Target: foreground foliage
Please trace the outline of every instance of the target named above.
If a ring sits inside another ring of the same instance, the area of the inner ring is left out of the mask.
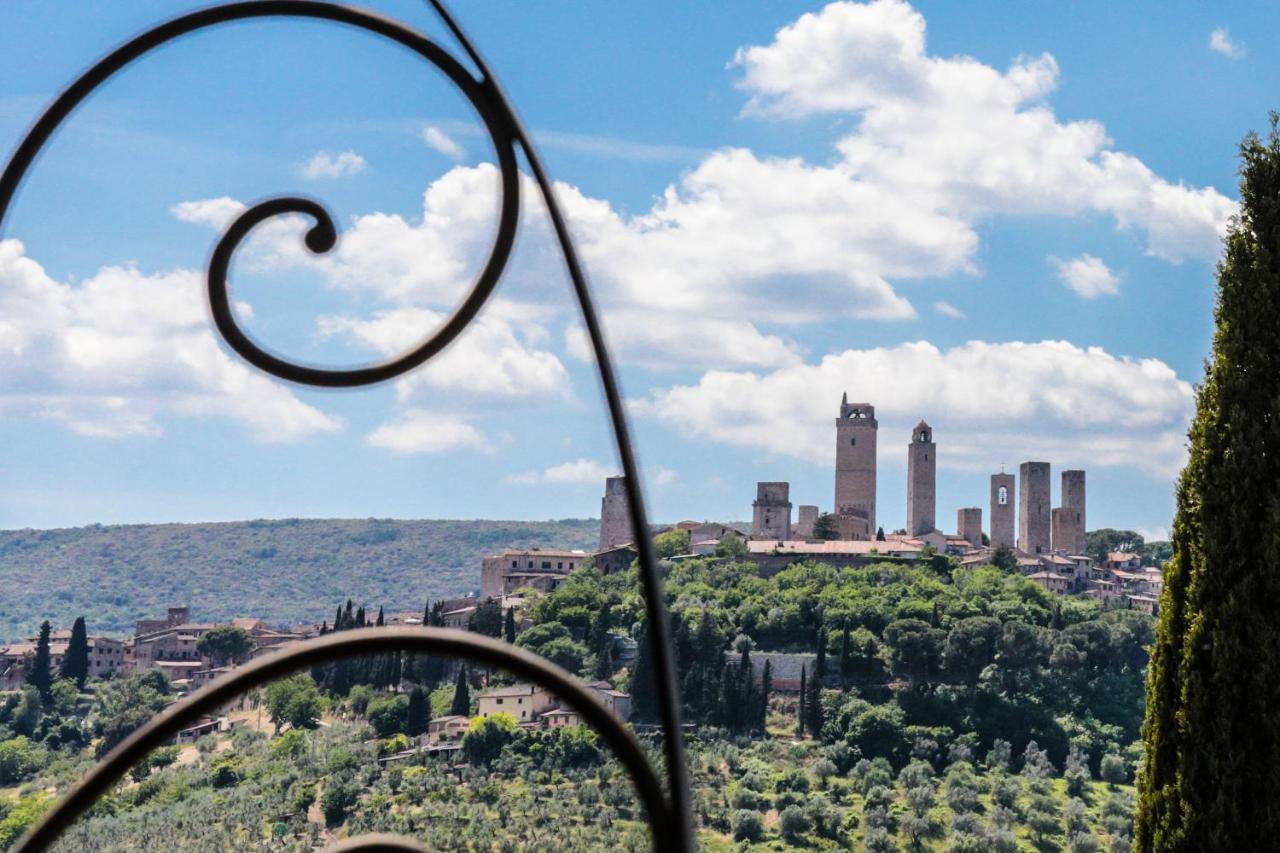
[[[1168,569],[1148,689],[1148,710],[1137,841],[1141,850],[1256,850],[1273,848],[1280,833],[1280,814],[1270,793],[1280,787],[1280,635],[1274,623],[1280,592],[1276,545],[1280,543],[1280,340],[1275,333],[1280,326],[1280,133],[1274,113],[1268,140],[1250,136],[1241,146],[1240,214],[1227,236],[1225,256],[1219,267],[1215,338],[1190,435],[1190,459],[1180,478],[1173,536],[1174,555]]]

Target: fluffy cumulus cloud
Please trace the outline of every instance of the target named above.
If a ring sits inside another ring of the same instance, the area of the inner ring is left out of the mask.
[[[600,486],[607,477],[613,476],[617,473],[617,469],[589,459],[581,458],[552,466],[540,471],[531,471],[509,477],[508,482],[521,485],[548,484],[560,484]]]
[[[1134,156],[1114,150],[1103,126],[1095,121],[1059,122],[1047,101],[1059,81],[1059,67],[1050,54],[1018,57],[1003,71],[967,57],[939,57],[928,54],[924,16],[901,0],[877,0],[868,4],[836,2],[779,30],[771,44],[740,49],[733,64],[742,71],[741,86],[749,95],[747,113],[788,119],[823,114],[856,115],[857,129],[838,143],[840,158],[832,171],[879,198],[911,201],[967,233],[976,218],[998,214],[1109,215],[1120,228],[1142,232],[1150,253],[1174,262],[1193,257],[1214,259],[1234,204],[1213,189],[1189,187],[1160,178]]]
[[[1065,261],[1052,256],[1047,260],[1054,267],[1061,282],[1082,297],[1086,299],[1093,299],[1100,295],[1116,295],[1119,291],[1119,280],[1103,261],[1089,254],[1085,254],[1080,257]]]
[[[533,345],[547,337],[545,329],[517,305],[499,304],[476,320],[448,349],[396,384],[399,398],[410,403],[422,392],[424,397],[442,390],[468,397],[512,399],[522,398],[565,399],[571,394],[567,371],[556,356]],[[369,320],[342,316],[321,318],[321,334],[341,337],[358,348],[374,351],[387,358],[414,348],[445,321],[445,314],[421,308],[401,308],[379,312]]]
[[[1233,40],[1226,27],[1219,27],[1211,32],[1209,40],[1210,49],[1231,59],[1241,59],[1247,55],[1247,49],[1241,44]]]
[[[335,156],[321,150],[299,166],[299,170],[303,176],[309,179],[332,179],[356,175],[364,171],[367,164],[362,156],[352,151],[345,151]]]
[[[633,409],[693,436],[830,464],[833,414],[843,393],[875,404],[882,436],[905,433],[923,416],[934,426],[945,452],[939,454],[942,465],[982,471],[1010,458],[1049,458],[1064,464],[1136,466],[1158,476],[1171,476],[1184,461],[1184,435],[1193,406],[1193,389],[1160,360],[1119,358],[1097,348],[1081,348],[1061,340],[1032,343],[971,343],[945,350],[925,342],[831,354],[817,363],[792,366],[770,372],[710,371],[697,384],[674,387],[633,403]]]
[[[147,275],[132,267],[106,267],[76,286],[53,280],[16,240],[0,241],[0,387],[0,409],[12,417],[32,417],[59,422],[80,434],[105,437],[161,434],[165,416],[215,416],[238,422],[263,442],[288,442],[341,428],[338,420],[296,398],[291,392],[225,353],[215,340],[206,313],[202,278],[191,270]]]
[[[417,408],[411,408],[401,413],[391,420],[375,429],[366,436],[366,443],[372,446],[403,454],[438,453],[466,448],[491,453],[491,447],[479,430],[464,419],[454,415]]]
[[[422,140],[430,148],[456,162],[462,161],[465,157],[466,153],[463,147],[438,127],[430,126],[423,129],[422,134]]]

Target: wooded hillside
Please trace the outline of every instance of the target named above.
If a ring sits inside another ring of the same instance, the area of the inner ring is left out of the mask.
[[[253,616],[281,625],[326,618],[334,601],[352,597],[375,608],[420,610],[428,600],[464,594],[479,587],[481,557],[506,547],[545,546],[592,549],[597,543],[599,521],[575,519],[541,522],[454,520],[289,519],[221,523],[103,526],[64,529],[0,531],[0,642],[30,636],[44,619],[68,628],[77,615],[87,617],[90,634],[129,634],[137,618],[162,615],[167,606],[189,603],[197,621]]]

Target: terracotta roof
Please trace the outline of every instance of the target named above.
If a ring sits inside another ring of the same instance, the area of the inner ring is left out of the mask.
[[[900,553],[916,553],[923,547],[911,540],[902,540],[891,543],[887,541],[858,540],[751,540],[746,543],[749,554],[770,554],[775,552],[783,554],[829,554],[852,555],[871,555],[873,551],[884,556],[890,556]]]
[[[507,687],[494,688],[481,693],[479,698],[517,696],[523,696],[532,695],[535,691],[546,690],[540,686],[528,684],[518,684]]]
[[[504,550],[500,556],[509,557],[517,557],[521,556],[532,557],[586,558],[587,552],[579,550],[545,549],[540,548],[520,549],[509,548]]]

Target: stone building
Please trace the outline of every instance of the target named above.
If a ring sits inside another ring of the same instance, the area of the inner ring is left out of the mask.
[[[1002,472],[991,476],[990,487],[990,547],[997,548],[1003,546],[1013,550],[1015,546],[1015,507],[1016,481],[1013,475]]]
[[[521,587],[530,587],[546,592],[551,591],[571,572],[582,565],[589,555],[580,550],[545,549],[539,548],[517,549],[509,548],[496,555],[482,558],[481,589],[481,598],[500,598],[513,593]]]
[[[801,505],[798,509],[798,516],[797,523],[793,525],[792,534],[796,539],[809,539],[814,537],[814,530],[819,514],[819,507],[812,505]]]
[[[1051,547],[1051,532],[1050,463],[1030,461],[1020,464],[1019,483],[1020,496],[1018,524],[1019,534],[1017,548],[1029,554],[1049,553]]]
[[[842,398],[838,417],[835,421],[836,434],[835,509],[841,538],[854,539],[872,538],[876,530],[876,449],[878,425],[873,406],[868,403],[849,403],[846,393]]]
[[[982,547],[982,511],[980,507],[970,507],[957,510],[957,533],[962,539],[975,548]]]
[[[625,475],[606,478],[604,495],[602,499],[600,540],[598,550],[603,551],[609,550],[618,546],[635,542],[635,536],[632,528]]]
[[[1082,470],[1064,470],[1061,475],[1061,508],[1063,517],[1061,521],[1061,534],[1058,527],[1059,521],[1055,517],[1054,522],[1052,548],[1057,551],[1064,551],[1070,554],[1083,554],[1086,550],[1086,472]]]
[[[936,529],[936,446],[933,441],[932,428],[922,419],[914,429],[908,449],[907,472],[907,519],[906,528],[908,535],[917,536]]]
[[[753,503],[753,514],[752,535],[759,538],[787,540],[791,538],[791,513],[792,505],[789,499],[789,482],[758,482],[757,487],[757,498]]]

